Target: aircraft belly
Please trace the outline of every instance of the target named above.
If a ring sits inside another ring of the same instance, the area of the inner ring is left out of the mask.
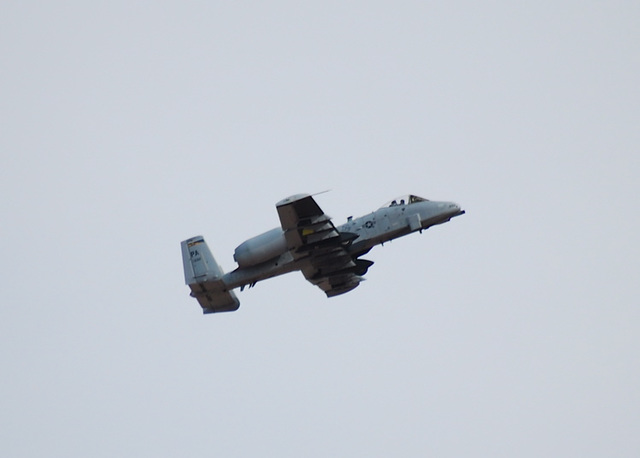
[[[291,272],[296,270],[300,270],[301,261],[294,261],[290,253],[286,253],[279,257],[257,265],[249,267],[240,267],[224,276],[223,280],[229,289],[240,287],[253,284],[259,281],[271,278]]]

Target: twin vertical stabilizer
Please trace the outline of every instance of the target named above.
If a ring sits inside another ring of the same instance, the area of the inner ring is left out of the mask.
[[[224,272],[217,263],[202,236],[197,236],[181,242],[185,282],[191,289],[191,296],[196,298],[203,309],[203,314],[234,311],[239,308],[239,301],[233,292],[228,290],[223,280]]]

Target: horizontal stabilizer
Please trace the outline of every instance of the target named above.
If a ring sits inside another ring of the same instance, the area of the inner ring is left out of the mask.
[[[181,242],[185,282],[191,288],[191,296],[197,299],[205,314],[210,313],[236,311],[239,307],[239,301],[233,292],[228,290],[222,278],[224,273],[215,260],[202,236],[197,236]]]
[[[204,314],[235,311],[239,308],[239,301],[233,292],[226,290],[221,281],[208,281],[210,282],[197,283],[188,285],[192,291],[190,295],[197,299],[202,308]]]

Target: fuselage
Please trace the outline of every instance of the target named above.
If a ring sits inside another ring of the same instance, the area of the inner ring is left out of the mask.
[[[460,206],[452,202],[442,202],[430,201],[411,195],[393,201],[373,212],[357,218],[349,218],[347,222],[336,228],[341,233],[349,234],[353,240],[347,248],[354,258],[366,253],[375,246],[396,238],[446,222],[452,218],[464,213]],[[237,248],[234,257],[239,265],[237,269],[224,275],[222,280],[228,289],[253,285],[259,281],[305,268],[306,257],[296,258],[287,250],[283,229],[276,228],[246,241]]]
[[[436,202],[423,200],[408,204],[396,202],[381,208],[367,215],[349,220],[338,228],[339,232],[353,232],[359,236],[353,243],[352,252],[357,253],[365,253],[375,246],[396,238],[404,236],[416,231],[421,231],[435,225],[449,221],[452,217],[460,215],[462,211],[458,205],[452,202]]]

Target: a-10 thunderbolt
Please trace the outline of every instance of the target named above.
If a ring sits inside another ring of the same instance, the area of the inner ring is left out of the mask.
[[[359,257],[370,251],[374,246],[408,234],[447,222],[452,218],[466,213],[456,203],[431,201],[414,195],[410,195],[396,199],[370,214],[357,218],[349,217],[345,224],[335,228],[329,217],[322,211],[311,195],[300,194],[284,199],[276,204],[281,226],[243,242],[235,249],[234,258],[238,265],[237,269],[225,274],[215,260],[202,236],[193,237],[181,243],[185,280],[191,291],[191,296],[197,299],[205,314],[210,313],[236,311],[240,304],[232,289],[254,286],[258,281],[299,270],[309,282],[319,287],[330,297],[345,293],[357,287],[373,262]]]

